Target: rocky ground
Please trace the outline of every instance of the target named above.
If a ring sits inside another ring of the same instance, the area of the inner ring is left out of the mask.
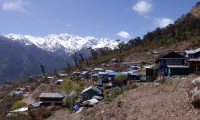
[[[67,110],[58,110],[50,117],[46,120],[62,120],[66,119],[71,120],[124,120],[200,120],[200,110],[193,107],[190,102],[187,96],[187,92],[189,91],[191,80],[199,76],[190,76],[192,75],[182,78],[173,78],[169,79],[164,83],[159,85],[154,83],[144,83],[138,87],[134,89],[127,91],[123,94],[118,97],[113,101],[109,103],[101,102],[96,106],[92,108],[85,108],[79,113],[72,113]]]

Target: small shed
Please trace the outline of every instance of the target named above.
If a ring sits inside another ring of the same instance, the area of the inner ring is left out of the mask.
[[[75,71],[75,72],[72,73],[73,75],[78,76],[82,73],[80,72]]]
[[[60,77],[68,77],[70,75],[66,74],[59,74]]]
[[[61,84],[63,81],[63,79],[59,79],[54,82],[56,84]]]
[[[30,104],[26,107],[28,107],[28,110],[34,109],[38,109],[36,108],[40,107],[41,102],[37,102]]]
[[[42,102],[34,102],[36,103],[29,104],[28,107],[30,107],[35,108],[40,107],[40,103]]]
[[[85,89],[81,92],[82,100],[85,101],[91,99],[92,99],[93,96],[102,96],[102,90],[100,88],[93,86],[91,86]]]

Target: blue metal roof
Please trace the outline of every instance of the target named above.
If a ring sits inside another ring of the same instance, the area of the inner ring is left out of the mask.
[[[138,73],[129,73],[133,76],[134,75],[138,75]]]
[[[106,75],[110,72],[100,72],[97,74],[102,75]]]
[[[127,73],[117,72],[109,72],[108,75],[114,75],[114,76],[119,74],[126,75],[127,75]]]

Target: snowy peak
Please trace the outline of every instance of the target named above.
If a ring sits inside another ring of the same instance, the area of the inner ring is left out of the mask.
[[[51,34],[44,37],[37,37],[29,35],[25,35],[15,34],[12,33],[4,36],[14,41],[18,41],[23,44],[26,45],[35,45],[38,47],[47,51],[56,52],[62,50],[66,52],[67,54],[71,54],[84,48],[92,47],[93,49],[107,47],[113,49],[118,45],[117,41],[106,38],[96,38],[91,36],[83,37],[72,35],[66,33],[55,35],[57,34]]]

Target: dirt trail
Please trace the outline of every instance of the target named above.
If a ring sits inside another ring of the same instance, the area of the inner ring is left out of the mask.
[[[37,101],[35,99],[34,96],[34,95],[40,92],[40,90],[44,85],[45,84],[41,84],[41,85],[36,88],[38,89],[36,89],[25,98],[22,100],[28,105]]]

